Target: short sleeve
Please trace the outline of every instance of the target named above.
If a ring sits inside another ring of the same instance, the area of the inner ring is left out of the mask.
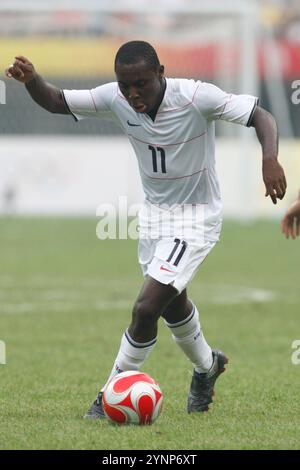
[[[109,83],[90,90],[62,90],[62,95],[65,101],[65,103],[70,112],[74,117],[76,121],[86,118],[99,117],[109,118],[113,119],[114,117],[111,110],[111,103],[117,91],[117,83]]]
[[[200,82],[195,94],[195,104],[207,120],[223,120],[243,125],[249,127],[251,124],[252,117],[258,104],[258,98],[254,96],[243,94],[237,95],[233,94],[229,94],[212,84]]]

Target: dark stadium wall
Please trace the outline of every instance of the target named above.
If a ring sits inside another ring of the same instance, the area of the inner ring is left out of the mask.
[[[3,116],[0,122],[0,135],[21,134],[44,134],[49,135],[54,134],[99,135],[110,135],[121,134],[122,132],[114,123],[103,120],[84,120],[76,124],[72,117],[56,115],[51,114],[41,108],[33,102],[27,93],[23,85],[14,81],[10,81],[7,87],[7,106],[1,108]],[[114,80],[114,76],[98,78],[94,77],[90,79],[86,78],[78,77],[72,79],[68,76],[59,78],[55,77],[47,76],[47,80],[52,83],[61,88],[72,89],[76,88],[81,89],[91,88],[109,81]],[[292,122],[295,137],[300,137],[300,105],[293,104],[290,99],[292,92],[291,84],[293,80],[285,80],[284,84]],[[265,82],[262,78],[260,81],[260,105],[272,112],[272,109],[268,95]],[[229,90],[238,93],[240,90]],[[211,81],[207,76],[204,80]],[[282,138],[286,136],[281,133]]]

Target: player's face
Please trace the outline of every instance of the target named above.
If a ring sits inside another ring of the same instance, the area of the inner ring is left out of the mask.
[[[163,80],[162,80],[164,68],[161,65],[157,71],[156,71],[151,68],[143,61],[139,62],[139,63],[127,65],[123,64],[116,64],[116,74],[120,90],[131,107],[138,113],[148,113],[157,106],[158,102],[161,98],[163,89]]]

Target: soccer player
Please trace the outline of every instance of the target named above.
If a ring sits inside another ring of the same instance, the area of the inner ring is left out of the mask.
[[[281,228],[282,232],[286,237],[288,239],[290,235],[294,240],[300,233],[300,191],[299,189],[298,198],[291,206],[285,214],[281,222]]]
[[[115,57],[116,82],[108,83],[90,90],[61,90],[45,82],[27,58],[18,55],[13,63],[6,71],[6,75],[22,82],[31,96],[40,106],[53,113],[70,114],[78,121],[85,118],[108,118],[117,122],[129,139],[135,151],[146,198],[139,215],[140,232],[139,259],[145,278],[143,285],[133,308],[131,323],[121,339],[120,348],[108,380],[122,371],[139,369],[153,349],[156,343],[158,318],[162,316],[175,341],[193,365],[194,370],[188,397],[187,409],[188,413],[207,411],[213,397],[215,381],[223,371],[228,360],[221,350],[212,349],[206,341],[201,328],[197,308],[188,297],[186,288],[201,264],[218,241],[221,228],[221,201],[218,181],[215,168],[215,121],[220,119],[254,128],[262,148],[262,172],[267,194],[274,203],[283,198],[286,190],[286,182],[283,170],[277,160],[278,148],[278,138],[275,120],[268,112],[258,106],[258,100],[255,96],[228,94],[212,84],[186,79],[164,78],[164,70],[153,47],[144,41],[131,41],[121,46]],[[104,417],[101,400],[104,386],[84,417],[92,419]]]

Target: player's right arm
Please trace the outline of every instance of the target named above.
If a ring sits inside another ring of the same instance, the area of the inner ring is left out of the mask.
[[[8,78],[13,78],[25,84],[26,89],[34,101],[49,112],[61,114],[69,114],[70,112],[65,102],[61,90],[45,81],[36,71],[32,63],[25,57],[20,55],[15,57],[15,62],[4,72]]]

